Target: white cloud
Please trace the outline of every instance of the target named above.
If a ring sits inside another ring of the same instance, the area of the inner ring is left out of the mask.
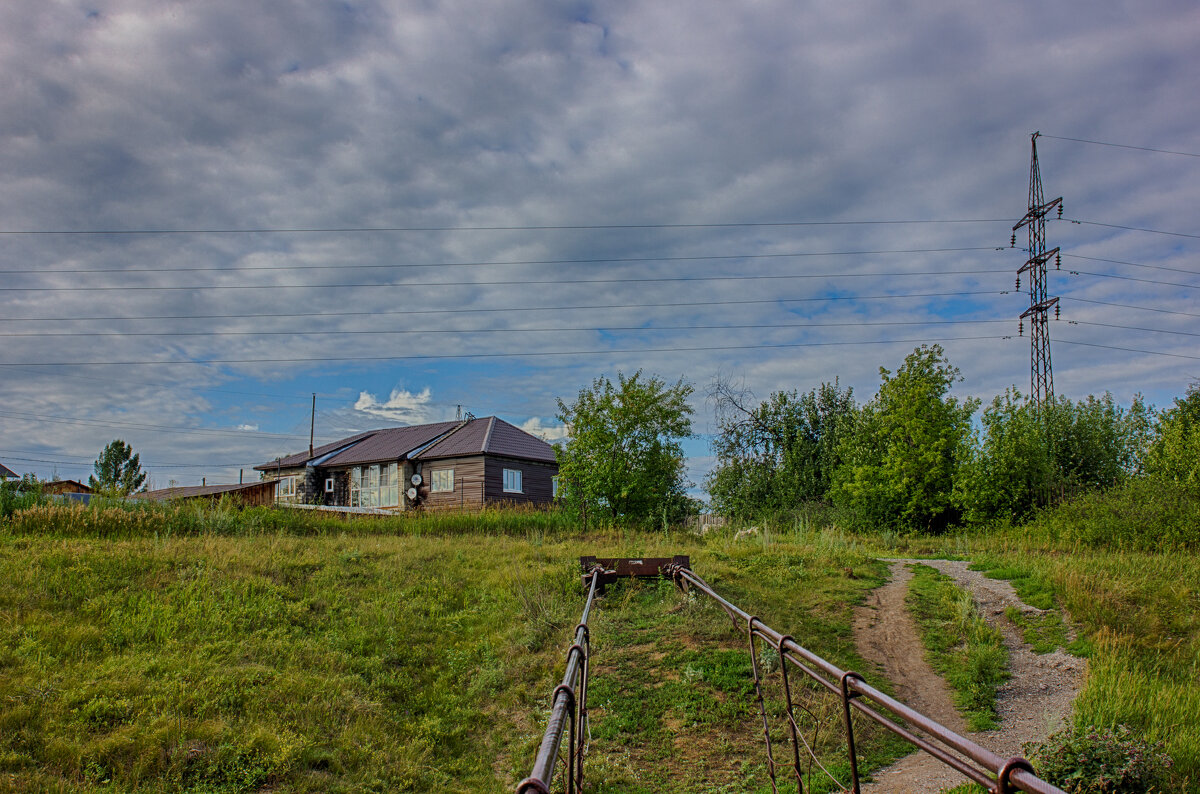
[[[387,400],[382,402],[375,396],[363,390],[354,405],[355,410],[374,416],[406,424],[420,424],[428,421],[432,393],[428,387],[416,394],[396,387],[391,392]]]
[[[259,431],[259,424],[251,424],[245,423],[237,425],[237,430],[246,431]]]
[[[532,417],[520,425],[521,429],[548,442],[558,441],[566,438],[568,434],[568,429],[566,425],[553,425],[549,426],[543,425],[541,417]]]

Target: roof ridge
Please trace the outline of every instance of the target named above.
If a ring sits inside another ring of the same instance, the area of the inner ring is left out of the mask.
[[[489,444],[495,425],[496,419],[495,415],[488,418],[489,422],[481,447],[481,451],[486,454],[489,448]]]

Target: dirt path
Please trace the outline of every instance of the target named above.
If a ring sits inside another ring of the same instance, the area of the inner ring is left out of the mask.
[[[1009,582],[989,579],[979,572],[967,570],[968,562],[933,560],[890,560],[892,581],[872,594],[866,606],[858,608],[855,617],[856,644],[863,657],[878,664],[895,687],[898,699],[1001,756],[1022,755],[1022,743],[1044,739],[1067,719],[1082,678],[1085,662],[1062,651],[1037,656],[1024,642],[1018,629],[1003,616],[1007,606],[1015,606],[1024,611],[1040,612],[1020,601]],[[1009,651],[1011,679],[997,693],[997,708],[1001,725],[998,730],[965,734],[964,722],[952,704],[948,687],[924,660],[924,650],[904,601],[911,572],[906,565],[919,562],[934,567],[974,594],[976,604],[988,623],[1001,631]],[[966,782],[965,778],[924,753],[915,753],[876,773],[874,782],[863,787],[864,794],[921,794],[940,791]]]

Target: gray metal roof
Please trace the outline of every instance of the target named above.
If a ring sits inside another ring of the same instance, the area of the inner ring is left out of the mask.
[[[553,448],[544,441],[496,417],[485,417],[464,422],[452,421],[368,431],[316,448],[310,456],[307,451],[255,466],[256,470],[266,471],[304,466],[310,464],[326,467],[339,467],[400,460],[408,458],[423,460],[471,455],[486,454],[550,463],[555,461]]]
[[[19,476],[13,471],[2,464],[0,464],[0,478],[19,478]]]
[[[497,417],[486,417],[472,420],[460,429],[422,451],[415,457],[420,460],[483,454],[552,463],[556,461],[553,447],[544,441]]]

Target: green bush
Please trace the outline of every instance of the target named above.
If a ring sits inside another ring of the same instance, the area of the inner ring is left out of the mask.
[[[1061,545],[1074,545],[1128,551],[1156,551],[1200,548],[1200,495],[1182,485],[1150,478],[1138,478],[1104,492],[1089,492],[1038,514],[1025,530],[1030,536]]]
[[[1042,778],[1057,785],[1070,794],[1138,794],[1165,790],[1171,765],[1171,758],[1163,753],[1161,744],[1152,744],[1134,735],[1127,725],[1118,725],[1115,729],[1074,726],[1054,734],[1041,743],[1027,743],[1024,748]]]

